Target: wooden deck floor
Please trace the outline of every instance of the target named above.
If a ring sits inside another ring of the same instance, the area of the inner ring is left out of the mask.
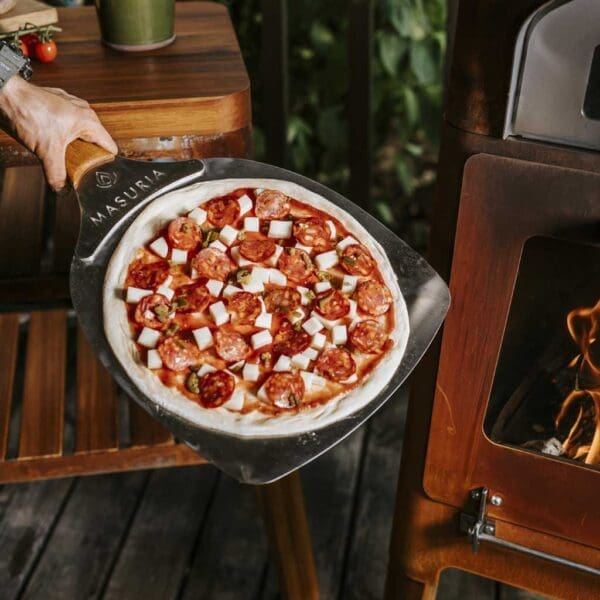
[[[68,600],[89,598],[120,599],[204,599],[273,599],[279,596],[277,579],[268,562],[266,540],[258,513],[255,492],[251,487],[240,485],[210,467],[202,466],[2,486],[0,493],[0,599]],[[302,471],[302,477],[323,599],[381,599],[387,563],[387,553],[407,397],[403,391],[366,426]],[[492,582],[450,570],[444,574],[438,598],[453,600],[523,600],[532,596]]]

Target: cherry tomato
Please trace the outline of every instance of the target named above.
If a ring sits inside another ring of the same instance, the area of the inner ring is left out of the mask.
[[[51,62],[56,58],[57,54],[57,48],[56,43],[52,40],[45,42],[38,42],[35,46],[35,55],[38,60],[43,63],[47,63]]]
[[[29,49],[26,43],[21,39],[19,42],[19,46],[23,56],[28,57],[29,55]]]
[[[28,52],[27,56],[33,56],[35,52],[34,47],[39,41],[39,36],[35,33],[30,33],[32,34],[27,34],[21,37],[21,44],[25,44],[27,48]]]

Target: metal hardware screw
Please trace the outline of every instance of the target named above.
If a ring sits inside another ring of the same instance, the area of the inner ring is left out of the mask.
[[[471,491],[471,498],[475,500],[478,500],[480,497],[480,491],[477,489]]]
[[[493,525],[489,524],[485,526],[485,533],[487,533],[489,535],[493,535],[495,531],[495,529]]]
[[[502,505],[503,503],[503,498],[497,495],[492,495],[490,499],[491,504],[498,507]]]

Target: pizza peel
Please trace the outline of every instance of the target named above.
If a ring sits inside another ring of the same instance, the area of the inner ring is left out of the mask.
[[[440,328],[449,306],[450,297],[446,284],[425,260],[372,216],[339,194],[312,180],[278,167],[243,159],[219,158],[166,163],[138,161],[111,155],[98,147],[78,140],[67,148],[67,172],[78,197],[81,210],[81,226],[70,270],[71,296],[81,327],[99,358],[118,383],[132,398],[176,436],[224,472],[244,483],[261,484],[275,481],[314,459],[338,443],[367,420],[395,393],[417,364]],[[410,332],[407,348],[400,364],[384,389],[365,406],[348,417],[308,433],[273,437],[241,437],[201,427],[163,409],[136,387],[113,352],[105,336],[102,303],[105,273],[112,254],[126,230],[143,208],[156,198],[167,192],[192,183],[237,178],[269,178],[290,181],[326,198],[356,218],[383,247],[395,272],[408,309]]]

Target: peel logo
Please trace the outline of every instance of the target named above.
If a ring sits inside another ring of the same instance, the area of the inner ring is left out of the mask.
[[[116,183],[118,179],[116,172],[106,172],[100,171],[96,173],[96,184],[98,188],[105,189],[112,187]]]

